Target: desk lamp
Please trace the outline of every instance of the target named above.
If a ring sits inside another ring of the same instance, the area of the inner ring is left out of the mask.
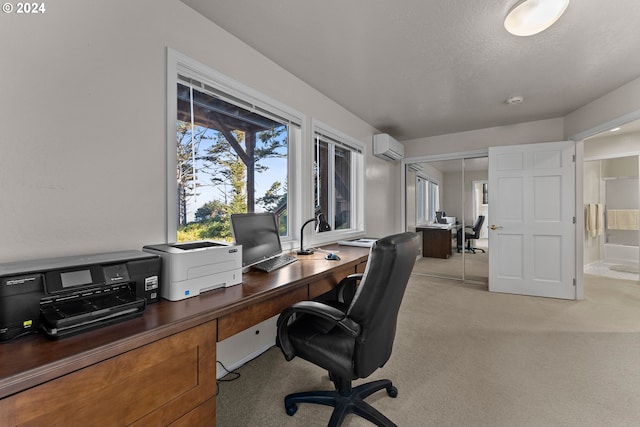
[[[300,236],[301,244],[300,248],[297,252],[298,255],[310,255],[314,253],[313,249],[304,249],[303,242],[304,230],[305,226],[309,224],[310,223],[315,221],[315,218],[311,218],[305,222],[304,223],[301,228]]]

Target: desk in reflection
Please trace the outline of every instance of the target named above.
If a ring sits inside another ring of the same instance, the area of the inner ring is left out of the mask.
[[[422,253],[423,257],[430,257],[448,259],[453,253],[453,244],[458,226],[454,224],[430,224],[428,225],[420,226],[416,227],[416,231],[422,232]]]

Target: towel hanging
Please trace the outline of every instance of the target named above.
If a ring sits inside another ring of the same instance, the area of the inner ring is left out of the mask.
[[[596,222],[596,205],[592,203],[586,205],[586,218],[585,222],[587,234],[591,237],[596,237],[597,229]]]
[[[607,209],[607,229],[612,230],[640,230],[639,215],[639,211],[636,209]]]
[[[601,236],[604,232],[604,205],[601,203],[596,203],[596,236]]]

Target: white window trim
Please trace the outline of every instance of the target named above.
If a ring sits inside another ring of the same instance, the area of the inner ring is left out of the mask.
[[[427,223],[426,212],[426,204],[427,192],[425,188],[429,180],[420,174],[416,174],[415,180],[416,182],[416,213],[415,211],[417,225],[423,225]]]
[[[325,135],[335,140],[343,142],[344,146],[349,146],[359,150],[361,155],[357,156],[353,156],[352,169],[352,187],[356,193],[353,200],[354,204],[352,212],[352,228],[345,230],[333,230],[320,233],[312,233],[311,244],[315,246],[333,242],[340,240],[348,240],[365,236],[365,214],[364,216],[365,187],[366,153],[365,149],[366,145],[352,137],[331,127],[316,119],[312,118],[311,123],[311,146],[306,169],[309,171],[308,186],[307,185],[309,197],[305,198],[305,212],[310,219],[313,215],[314,210],[313,201],[314,203],[313,195],[314,191],[312,173],[313,160],[314,156],[315,136],[318,133]]]
[[[167,125],[166,129],[167,161],[167,231],[166,241],[171,244],[177,241],[177,196],[175,180],[175,173],[177,165],[175,141],[177,108],[177,92],[178,74],[194,78],[220,91],[278,115],[300,126],[300,132],[290,132],[288,155],[289,159],[288,182],[289,223],[288,225],[289,235],[282,238],[283,250],[294,248],[296,244],[294,240],[302,220],[301,214],[302,196],[301,174],[302,156],[301,142],[296,135],[305,135],[306,119],[305,115],[197,61],[170,48],[167,48]]]
[[[416,173],[416,193],[418,190],[418,179],[423,180],[424,184],[423,204],[422,208],[424,212],[424,217],[419,219],[418,212],[418,198],[416,194],[416,224],[420,225],[424,225],[430,223],[432,219],[429,217],[430,211],[429,213],[431,201],[430,184],[437,185],[439,188],[441,184],[438,179],[426,174],[420,173]],[[438,198],[438,204],[440,204],[440,200]]]

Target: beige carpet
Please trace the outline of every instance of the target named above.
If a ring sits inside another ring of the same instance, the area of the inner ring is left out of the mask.
[[[488,263],[489,259],[489,251],[487,239],[479,239],[474,241],[474,247],[478,248],[475,253],[467,251],[463,252],[457,252],[454,241],[453,252],[449,259],[431,258],[422,258],[415,268],[413,272],[446,278],[451,278],[464,279],[467,281],[476,281],[482,283],[488,283],[489,267]],[[479,248],[485,251],[483,252]]]
[[[413,274],[402,305],[394,351],[388,364],[367,380],[390,377],[399,390],[398,398],[389,398],[383,390],[367,400],[400,426],[582,426],[640,426],[640,283],[589,276],[585,278],[585,300],[579,302],[489,293],[484,286]],[[282,398],[288,393],[305,390],[331,388],[326,372],[300,359],[286,362],[277,348],[273,348],[239,369],[242,376],[237,381],[220,383],[217,412],[217,426],[325,426],[332,408],[302,403],[293,418],[285,414]],[[350,414],[344,426],[371,426],[368,422]],[[420,260],[414,271],[422,271],[427,260]]]

